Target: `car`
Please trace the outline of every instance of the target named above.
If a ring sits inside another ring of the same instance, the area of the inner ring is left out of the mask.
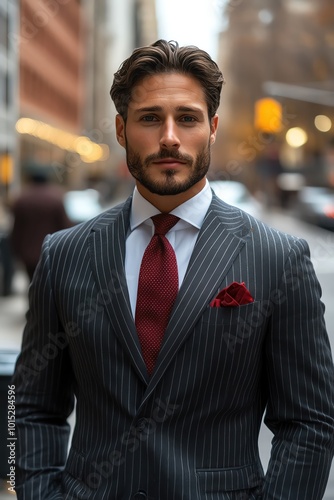
[[[327,187],[313,186],[306,186],[299,191],[297,199],[295,211],[298,217],[307,222],[329,230],[334,230],[334,191]]]
[[[239,181],[225,180],[213,180],[209,182],[210,186],[218,197],[227,203],[243,210],[256,218],[261,218],[262,207],[259,201],[253,196],[245,185]]]
[[[64,196],[64,204],[66,212],[69,218],[73,223],[77,224],[83,222],[92,218],[101,213],[104,209],[100,201],[100,195],[98,191],[94,189],[85,189],[83,190],[74,190],[66,192]]]

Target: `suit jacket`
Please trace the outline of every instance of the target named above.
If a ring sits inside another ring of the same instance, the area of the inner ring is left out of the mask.
[[[323,497],[333,454],[333,365],[323,316],[324,308],[320,300],[321,291],[309,258],[308,246],[303,240],[278,232],[214,196],[196,243],[187,271],[172,312],[154,373],[148,378],[130,306],[124,268],[125,241],[128,228],[131,199],[88,222],[45,238],[40,264],[30,289],[30,305],[21,353],[14,378],[17,390],[17,493],[19,499],[118,500],[140,499],[161,500],[244,500],[248,499],[319,500]],[[234,281],[245,282],[255,301],[240,307],[210,307],[210,303],[220,290]],[[265,475],[259,457],[258,435],[264,411],[266,424],[274,433],[269,467]],[[69,431],[65,421],[73,409],[76,396],[76,424],[68,457],[67,448]]]

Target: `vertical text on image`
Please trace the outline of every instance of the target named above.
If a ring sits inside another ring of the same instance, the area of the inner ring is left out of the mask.
[[[7,473],[7,477],[8,491],[13,492],[15,491],[15,469],[16,447],[16,439],[15,406],[15,385],[8,385],[7,410],[7,440],[8,458],[9,472]]]

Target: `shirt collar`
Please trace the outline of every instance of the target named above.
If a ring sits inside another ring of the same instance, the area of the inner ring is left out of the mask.
[[[174,210],[170,213],[200,230],[205,216],[211,203],[212,197],[212,192],[207,179],[203,189],[196,195],[174,209]],[[132,202],[130,217],[130,227],[132,231],[141,224],[153,216],[161,212],[149,202],[141,195],[135,186]]]

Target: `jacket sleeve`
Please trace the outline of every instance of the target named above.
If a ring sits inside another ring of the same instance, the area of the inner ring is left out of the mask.
[[[319,500],[323,497],[328,479],[333,455],[334,438],[334,374],[330,346],[324,319],[324,306],[321,301],[321,289],[309,257],[309,249],[305,240],[295,240],[286,261],[280,287],[276,296],[266,344],[266,371],[268,387],[268,403],[264,422],[274,434],[271,455],[266,475],[263,496],[264,500]]]
[[[63,498],[60,488],[60,481],[66,458],[70,428],[66,420],[74,409],[74,398],[72,388],[72,372],[65,332],[59,321],[53,298],[50,274],[49,237],[44,242],[41,258],[29,291],[29,309],[23,337],[21,353],[16,364],[13,380],[16,390],[16,425],[17,439],[16,462],[16,491],[18,500],[59,500]]]

